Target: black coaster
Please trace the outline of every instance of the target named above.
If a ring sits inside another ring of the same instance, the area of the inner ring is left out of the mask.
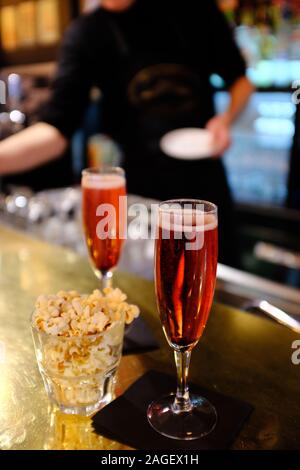
[[[160,348],[151,330],[140,315],[125,331],[124,343],[123,350],[124,355],[144,353]]]
[[[215,406],[218,416],[218,421],[215,429],[206,437],[193,441],[179,441],[167,438],[154,431],[148,422],[146,414],[148,406],[153,400],[176,390],[176,384],[174,378],[166,374],[154,371],[150,371],[131,386],[126,393],[107,406],[93,417],[93,425],[96,432],[109,438],[120,442],[139,450],[203,450],[226,449],[230,447],[239,433],[241,428],[253,409],[250,404],[195,385],[190,386],[191,392],[204,396]]]

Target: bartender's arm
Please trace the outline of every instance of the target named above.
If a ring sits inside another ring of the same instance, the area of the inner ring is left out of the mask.
[[[234,40],[233,35],[225,18],[218,8],[215,1],[210,1],[206,3],[208,9],[207,14],[210,19],[210,26],[211,36],[209,39],[209,54],[213,72],[218,74],[223,78],[228,90],[230,97],[228,108],[221,114],[215,116],[209,120],[206,126],[213,134],[214,142],[215,156],[221,155],[231,145],[231,137],[230,128],[234,121],[246,105],[250,97],[254,90],[254,87],[246,76],[246,67],[245,62]]]
[[[212,132],[214,141],[214,156],[220,156],[231,146],[231,126],[240,113],[244,108],[254,90],[254,87],[245,75],[235,81],[229,90],[230,98],[229,104],[227,109],[224,113],[216,115],[206,123],[206,128]]]
[[[21,132],[6,139],[0,143],[0,175],[6,175],[26,171],[34,168],[60,157],[66,149],[68,142],[66,138],[52,125],[45,123],[38,123]]]
[[[86,52],[86,42],[81,39],[85,37],[86,24],[79,18],[69,29],[65,37],[62,49],[57,73],[53,85],[52,96],[49,102],[41,113],[41,122],[30,127],[0,142],[0,175],[17,173],[32,169],[62,156],[67,147],[72,134],[79,126],[88,102],[91,85],[92,75]]]

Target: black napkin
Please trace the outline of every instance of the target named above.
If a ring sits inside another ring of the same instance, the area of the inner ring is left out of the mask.
[[[193,441],[179,441],[167,438],[155,432],[149,424],[146,416],[148,405],[154,400],[177,389],[174,378],[166,374],[154,371],[150,371],[131,386],[126,393],[108,405],[93,417],[93,425],[96,432],[109,438],[120,442],[139,450],[208,450],[229,448],[237,436],[242,426],[254,408],[247,403],[195,385],[190,386],[191,391],[207,398],[216,407],[218,418],[217,425],[211,433],[203,438]]]
[[[142,353],[151,351],[160,348],[152,332],[146,323],[140,315],[133,323],[126,328],[125,333],[123,349],[123,354],[125,355]]]

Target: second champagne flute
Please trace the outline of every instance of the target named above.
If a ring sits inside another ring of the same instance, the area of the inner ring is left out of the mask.
[[[156,291],[159,311],[163,329],[168,342],[174,351],[178,382],[176,394],[163,397],[153,402],[148,409],[148,419],[153,428],[161,434],[174,439],[183,440],[190,440],[197,439],[206,435],[214,429],[217,418],[215,409],[204,396],[190,395],[188,385],[188,377],[190,360],[192,351],[199,341],[207,323],[213,300],[216,278],[218,251],[218,224],[217,207],[210,202],[193,200],[174,200],[160,203],[158,214],[158,235],[156,240],[155,261],[155,269]]]
[[[126,199],[126,182],[125,173],[120,167],[113,167],[103,166],[99,168],[93,168],[84,170],[82,174],[82,185],[83,197],[82,206],[83,224],[86,242],[90,257],[91,262],[97,277],[102,280],[102,288],[111,286],[112,282],[113,270],[118,263],[121,253],[125,237],[125,231],[127,222]]]

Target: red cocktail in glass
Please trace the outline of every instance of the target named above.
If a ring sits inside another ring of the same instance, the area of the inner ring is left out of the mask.
[[[126,190],[126,184],[125,173],[121,168],[111,167],[104,167],[97,169],[88,169],[83,171],[82,178],[82,190],[83,196],[82,205],[83,225],[87,245],[91,261],[96,274],[98,277],[102,278],[104,287],[110,284],[112,276],[112,270],[117,264],[119,260],[125,238],[125,234],[127,219]]]
[[[165,397],[153,403],[148,410],[148,418],[151,425],[159,432],[171,438],[189,440],[196,439],[209,433],[214,427],[216,423],[216,413],[214,407],[204,398],[190,395],[187,384],[188,371],[192,349],[195,347],[202,335],[207,322],[212,304],[215,288],[218,252],[218,219],[216,206],[206,201],[184,200],[176,200],[162,203],[159,208],[158,232],[156,241],[155,270],[156,290],[159,312],[164,332],[169,343],[174,350],[178,379],[178,386],[176,395]]]

